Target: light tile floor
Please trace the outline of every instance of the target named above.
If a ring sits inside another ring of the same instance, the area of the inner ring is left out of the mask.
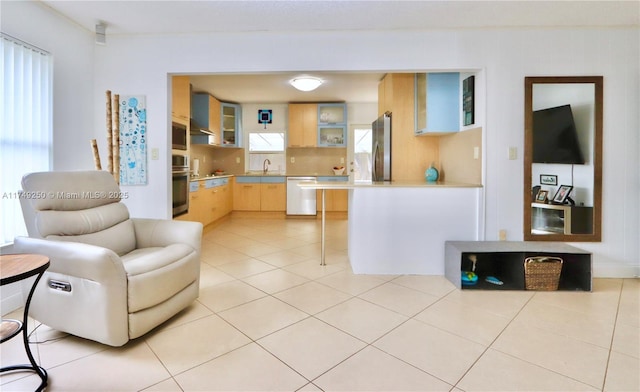
[[[234,217],[205,233],[203,241],[200,297],[192,306],[147,335],[117,349],[56,332],[42,324],[31,337],[33,353],[50,374],[49,391],[463,391],[640,391],[640,281],[636,279],[594,279],[594,292],[534,292],[460,291],[441,276],[365,276],[352,274],[348,263],[346,239],[347,221],[330,219],[327,223],[327,266],[320,266],[320,222],[306,219],[254,219]],[[34,375],[6,374],[0,378],[1,391],[32,391],[37,383]],[[1,365],[27,361],[18,338],[1,345]]]

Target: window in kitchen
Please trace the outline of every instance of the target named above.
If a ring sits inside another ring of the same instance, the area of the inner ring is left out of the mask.
[[[357,127],[353,129],[354,139],[354,181],[371,181],[371,175],[372,149],[372,130],[370,126],[368,127]]]
[[[285,134],[282,132],[249,132],[249,171],[262,171],[266,164],[269,172],[284,173],[286,169],[285,154]]]
[[[23,175],[31,172],[52,170],[52,94],[53,58],[49,53],[2,33],[0,43],[2,78],[0,82],[0,121],[0,169],[2,173],[0,180],[2,198],[0,206],[1,228],[0,245],[12,243],[15,236],[27,234],[23,219],[19,201],[20,182]]]

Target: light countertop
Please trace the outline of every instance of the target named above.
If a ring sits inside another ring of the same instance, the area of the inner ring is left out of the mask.
[[[367,188],[481,188],[483,185],[449,182],[444,181],[430,182],[415,180],[417,181],[402,181],[380,182],[360,182],[348,181],[344,182],[334,181],[307,181],[301,182],[297,185],[303,188],[320,189],[344,189]]]

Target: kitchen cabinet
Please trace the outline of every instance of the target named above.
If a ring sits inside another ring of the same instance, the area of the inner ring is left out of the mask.
[[[282,176],[241,176],[236,178],[233,190],[233,210],[242,211],[271,211],[284,212],[286,209],[286,186],[285,181],[286,177]]]
[[[233,210],[242,211],[260,211],[261,197],[261,178],[257,176],[250,176],[244,177],[236,177],[233,189]]]
[[[442,134],[460,131],[460,103],[461,99],[460,86],[460,74],[457,72],[444,72],[440,73],[415,73],[415,135]]]
[[[314,103],[306,103],[302,104],[289,104],[288,109],[288,131],[287,133],[288,147],[316,147],[318,136],[318,105]]]
[[[387,74],[378,84],[378,116],[382,116],[384,113],[393,111],[393,87],[392,83],[393,77],[391,74]]]
[[[214,222],[231,212],[231,194],[229,182],[229,178],[218,178],[195,181],[190,182],[189,208],[188,212],[176,218],[178,220],[187,220],[199,222],[205,226]]]
[[[171,105],[172,109],[172,116],[185,124],[189,124],[190,118],[190,80],[189,76],[172,76],[172,101]]]
[[[346,212],[348,209],[348,190],[344,189],[325,189],[325,212]],[[328,176],[326,177],[318,177],[316,181],[322,182],[333,181],[348,182],[348,176]],[[316,197],[317,211],[322,212],[322,190],[317,190]]]
[[[286,188],[285,177],[264,177],[261,179],[260,211],[286,211]]]
[[[225,147],[241,147],[241,106],[233,103],[221,102],[221,145]]]
[[[346,147],[347,137],[347,108],[345,103],[322,103],[317,105],[318,120],[318,147]]]
[[[221,124],[221,104],[218,99],[209,94],[194,94],[192,97],[192,118],[195,123],[204,128],[211,133],[210,135],[204,134],[195,129],[191,129],[192,135],[192,143],[198,144],[221,145],[221,134],[220,130]]]

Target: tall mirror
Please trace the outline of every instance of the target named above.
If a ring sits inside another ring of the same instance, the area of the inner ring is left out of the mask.
[[[602,158],[603,76],[587,77],[525,77],[525,135],[524,170],[524,240],[531,241],[596,242],[601,241]]]

